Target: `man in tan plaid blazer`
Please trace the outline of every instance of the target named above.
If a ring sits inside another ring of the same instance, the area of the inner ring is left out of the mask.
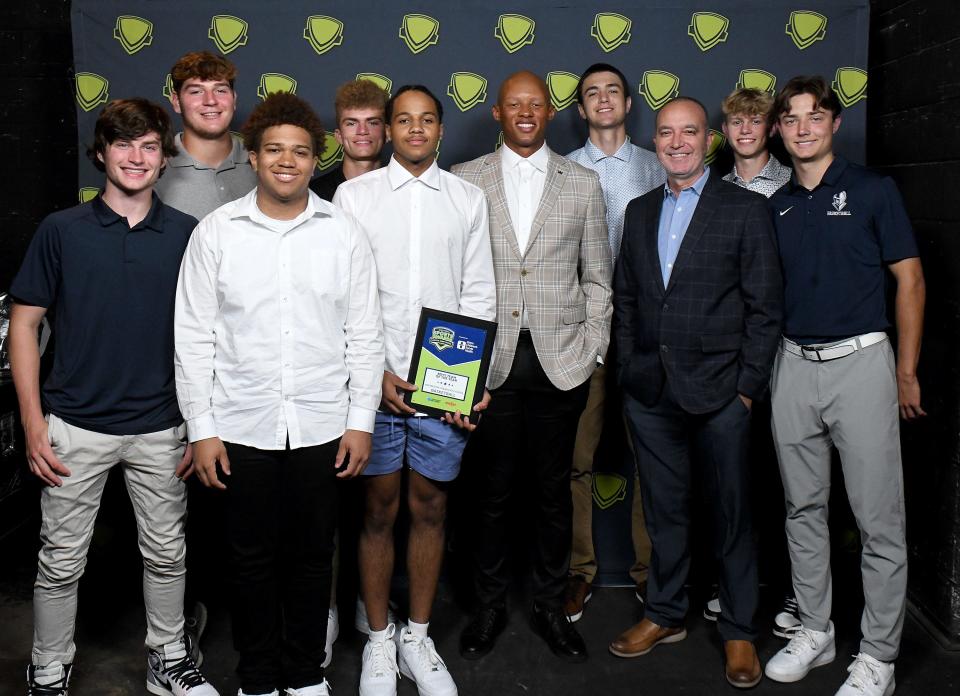
[[[497,289],[498,332],[488,382],[493,398],[474,436],[473,453],[482,459],[478,496],[480,506],[477,587],[481,609],[461,636],[461,654],[476,659],[489,652],[506,623],[508,508],[518,472],[531,469],[536,484],[528,494],[536,527],[536,548],[533,566],[533,624],[555,654],[571,662],[586,660],[586,648],[562,608],[572,533],[570,478],[573,446],[579,418],[587,399],[590,376],[608,347],[611,315],[611,254],[607,236],[604,200],[596,173],[552,152],[545,144],[545,130],[555,113],[542,78],[525,71],[511,76],[502,85],[492,113],[503,129],[504,148],[453,168],[452,172],[485,190],[489,208],[490,232]]]

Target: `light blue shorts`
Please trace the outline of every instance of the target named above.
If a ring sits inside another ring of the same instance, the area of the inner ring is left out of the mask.
[[[372,453],[363,474],[368,476],[394,473],[402,468],[405,454],[408,466],[426,478],[440,482],[452,481],[459,473],[462,454],[468,439],[469,432],[454,425],[449,425],[435,418],[425,417],[399,416],[377,411],[372,442]]]

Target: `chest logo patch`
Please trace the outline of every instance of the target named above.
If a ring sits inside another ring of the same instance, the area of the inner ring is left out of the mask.
[[[845,210],[847,203],[847,195],[846,191],[841,191],[833,196],[832,203],[834,210],[827,210],[827,216],[848,216],[852,214],[849,210]]]

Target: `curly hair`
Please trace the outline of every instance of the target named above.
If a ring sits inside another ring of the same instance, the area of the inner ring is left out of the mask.
[[[772,95],[764,91],[754,88],[740,88],[735,90],[724,99],[721,106],[724,116],[728,116],[742,114],[750,116],[756,115],[763,116],[770,123],[773,119],[773,109],[774,99]]]
[[[207,51],[197,51],[188,53],[179,58],[171,69],[170,74],[174,90],[178,95],[184,83],[189,79],[194,78],[204,81],[211,81],[218,80],[227,81],[232,89],[237,75],[237,70],[234,64],[225,58]]]
[[[388,96],[385,91],[372,81],[364,79],[358,79],[343,84],[337,89],[335,97],[335,112],[337,124],[339,124],[344,110],[367,108],[379,110],[381,113],[385,112]]]
[[[93,144],[87,148],[87,156],[99,171],[105,171],[105,167],[97,155],[104,155],[108,147],[115,141],[133,141],[153,131],[159,136],[163,155],[167,158],[178,155],[169,116],[163,107],[146,99],[140,98],[114,100],[107,104],[98,116],[95,126]]]
[[[773,113],[775,118],[789,112],[791,99],[802,94],[807,94],[813,97],[815,107],[830,111],[835,119],[842,112],[842,106],[836,95],[827,82],[822,76],[797,76],[790,79],[784,86],[776,97]]]
[[[290,93],[284,92],[276,92],[268,95],[264,101],[255,107],[241,129],[245,147],[250,153],[259,151],[263,134],[267,129],[275,126],[290,125],[300,127],[310,134],[313,146],[313,155],[319,157],[323,153],[325,146],[325,132],[320,120],[310,105],[304,100]]]

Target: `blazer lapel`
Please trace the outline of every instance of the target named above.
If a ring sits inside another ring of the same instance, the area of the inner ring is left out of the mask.
[[[506,237],[507,242],[518,259],[522,259],[522,255],[518,245],[505,194],[505,190],[502,171],[500,152],[496,151],[487,156],[483,166],[482,177],[482,188],[487,192],[492,215],[490,230],[492,235],[496,229]]]
[[[646,256],[650,265],[649,272],[657,278],[657,285],[662,295],[665,291],[660,263],[658,243],[659,229],[659,221],[663,203],[663,188],[659,187],[649,195],[649,204],[644,207],[645,218],[643,225],[646,235],[644,242],[646,246]]]
[[[719,204],[720,198],[715,192],[715,181],[712,174],[708,179],[703,189],[695,211],[684,236],[667,287],[667,293],[673,288],[679,275],[684,271],[700,238],[708,226]]]
[[[548,159],[546,167],[546,175],[543,192],[534,218],[532,223],[527,245],[524,251],[524,256],[533,245],[555,205],[566,178],[568,166],[561,158],[548,148]]]

